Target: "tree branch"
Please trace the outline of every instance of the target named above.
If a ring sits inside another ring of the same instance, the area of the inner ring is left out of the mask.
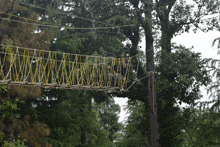
[[[149,41],[153,41],[152,33],[151,30],[150,25],[152,25],[148,23],[150,22],[144,20],[142,16],[143,10],[139,10],[138,8],[135,8],[138,16],[138,18],[141,24],[145,31],[146,35],[147,38],[151,40]]]
[[[172,0],[168,6],[168,10],[167,8],[168,11],[168,15],[169,14],[172,8],[176,2],[176,0],[173,0],[173,2]]]
[[[14,1],[13,1],[10,9],[4,12],[4,13],[8,13],[12,11],[14,6]],[[0,15],[1,18],[5,18],[9,15],[4,14],[0,14]],[[0,24],[1,22],[1,20],[3,19],[0,19]]]

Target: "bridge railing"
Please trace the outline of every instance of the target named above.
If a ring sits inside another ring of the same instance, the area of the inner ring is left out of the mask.
[[[131,58],[119,58],[85,55],[64,53],[41,50],[6,46],[0,53],[0,83],[8,84],[12,85],[35,86],[53,88],[76,89],[96,90],[103,91],[115,90],[126,91],[130,68],[131,68]]]

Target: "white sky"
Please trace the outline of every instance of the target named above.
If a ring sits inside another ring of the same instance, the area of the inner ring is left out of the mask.
[[[116,103],[120,105],[121,109],[120,115],[118,116],[120,116],[119,121],[119,122],[123,122],[121,123],[125,124],[126,118],[128,115],[127,113],[126,115],[126,111],[124,109],[127,104],[128,99],[126,98],[114,98],[115,102]]]
[[[188,47],[194,46],[194,47],[193,51],[202,53],[201,54],[201,57],[204,58],[208,58],[219,59],[220,57],[220,56],[217,55],[217,51],[218,51],[216,47],[212,47],[212,43],[214,39],[220,37],[220,32],[216,31],[211,31],[207,33],[204,33],[200,31],[196,32],[198,33],[185,33],[181,35],[174,38],[172,41],[185,46]],[[203,97],[201,100],[208,100],[207,92],[205,89],[205,87],[204,86],[201,90]]]
[[[193,51],[202,53],[201,54],[202,58],[210,58],[219,59],[220,57],[220,56],[217,55],[217,49],[212,47],[212,41],[216,38],[220,37],[220,32],[215,31],[211,31],[207,33],[204,33],[200,31],[199,31],[195,33],[191,32],[192,33],[185,33],[178,36],[173,39],[172,42],[177,42],[175,43],[180,44],[188,48],[194,46],[194,47]],[[119,104],[121,106],[121,110],[119,122],[124,122],[126,118],[126,113],[123,109],[126,104],[127,100],[127,98],[115,98],[115,102]],[[207,97],[208,97],[206,93],[205,87],[204,87],[201,89],[203,97],[201,100],[203,101],[208,100]],[[144,40],[141,44],[142,48],[145,49]]]

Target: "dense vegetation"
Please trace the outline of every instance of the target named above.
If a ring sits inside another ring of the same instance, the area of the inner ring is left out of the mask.
[[[183,0],[132,0],[30,0],[18,1],[0,0],[0,52],[1,60],[5,49],[2,44],[70,53],[119,57],[124,53],[126,57],[134,56],[132,63],[132,72],[129,85],[133,83],[128,92],[112,94],[94,91],[53,89],[29,87],[0,85],[0,146],[35,147],[124,147],[146,146],[155,147],[159,145],[163,147],[208,147],[220,145],[220,119],[219,110],[220,106],[219,87],[219,61],[211,59],[202,59],[199,53],[195,53],[190,49],[172,42],[173,37],[185,32],[201,30],[205,32],[212,30],[220,30],[219,17],[212,17],[208,19],[202,19],[206,16],[212,16],[220,11],[218,0],[195,0],[190,4]],[[129,115],[125,124],[118,122],[120,107],[113,99],[118,96],[129,98],[126,109]],[[210,94],[210,102],[201,103],[195,102],[201,98],[200,90],[201,86],[208,86]],[[142,40],[146,45],[145,56],[139,44]],[[187,103],[189,107],[180,107],[181,103]],[[146,76],[153,71],[153,76]],[[220,41],[218,37],[213,43]],[[1,69],[2,73],[8,69]],[[209,108],[210,103],[214,104]],[[213,81],[211,76],[215,77]]]

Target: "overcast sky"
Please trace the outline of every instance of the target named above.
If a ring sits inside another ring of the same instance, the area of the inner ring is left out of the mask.
[[[220,56],[217,55],[217,51],[216,47],[212,47],[212,41],[216,38],[220,37],[220,32],[215,31],[211,31],[207,33],[204,33],[200,31],[195,32],[197,33],[185,33],[178,36],[173,39],[172,42],[177,42],[175,43],[180,44],[188,48],[194,46],[194,47],[193,51],[202,53],[201,54],[202,58],[210,58],[219,59],[220,57]],[[127,98],[115,98],[116,103],[120,104],[121,108],[121,112],[119,121],[125,121],[126,113],[123,109],[126,104],[127,100]],[[202,95],[204,95],[202,99],[203,100],[208,100],[205,88],[204,86],[202,89]],[[144,50],[145,48],[145,46],[143,41],[141,45]]]
[[[181,35],[174,38],[172,41],[185,46],[188,47],[194,46],[193,51],[199,53],[197,52],[201,53],[201,57],[204,58],[208,58],[219,59],[220,57],[218,54],[217,56],[217,51],[218,51],[216,46],[212,47],[212,43],[214,39],[220,37],[220,32],[216,31],[211,31],[207,33],[204,33],[200,31],[196,32],[198,33],[185,33]],[[205,89],[205,87],[204,87],[201,89],[203,97],[201,100],[203,101],[208,100],[207,92]]]

